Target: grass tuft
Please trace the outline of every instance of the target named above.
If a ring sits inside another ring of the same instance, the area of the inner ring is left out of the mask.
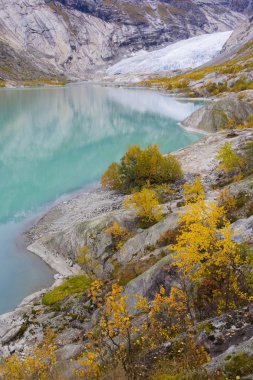
[[[44,305],[52,305],[64,299],[69,296],[85,292],[89,287],[90,285],[90,279],[88,278],[84,275],[78,275],[70,278],[64,281],[62,285],[56,287],[51,291],[47,293],[43,296],[42,301]]]

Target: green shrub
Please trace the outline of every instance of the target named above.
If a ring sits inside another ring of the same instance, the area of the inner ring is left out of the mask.
[[[159,205],[159,201],[156,193],[152,190],[144,187],[140,192],[135,193],[125,200],[124,205],[127,208],[131,208],[136,209],[137,215],[140,219],[141,224],[139,225],[143,228],[147,227],[160,221],[163,218],[161,206]]]
[[[148,183],[151,184],[161,184],[176,181],[181,175],[181,168],[177,159],[171,155],[164,156],[161,154],[157,145],[152,145],[142,150],[138,145],[132,145],[124,155],[119,163],[112,163],[101,178],[101,183],[104,188],[116,190],[125,193],[129,193],[134,190],[138,190]]]
[[[244,162],[243,158],[237,155],[234,151],[232,147],[232,143],[227,142],[219,148],[218,153],[216,157],[220,162],[219,167],[218,165],[218,170],[224,171],[225,173],[229,173],[235,171],[241,171],[243,166]]]
[[[253,373],[253,357],[248,355],[248,354],[241,352],[242,353],[239,352],[231,358],[231,359],[224,367],[226,374],[234,376],[244,376],[249,375]]]
[[[70,278],[64,281],[61,285],[56,287],[51,291],[45,294],[42,299],[43,304],[48,305],[52,305],[64,299],[69,296],[76,294],[85,292],[89,287],[90,283],[90,280],[84,275],[78,275]]]
[[[200,331],[204,330],[206,333],[207,334],[211,334],[215,329],[215,328],[211,322],[205,322],[207,323],[202,323],[197,326],[198,331]]]

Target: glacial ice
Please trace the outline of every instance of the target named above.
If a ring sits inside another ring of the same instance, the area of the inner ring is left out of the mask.
[[[193,68],[200,66],[209,61],[219,53],[226,42],[231,35],[233,31],[228,31],[224,32],[220,32],[209,34],[200,35],[189,39],[180,41],[163,48],[149,52],[141,50],[130,57],[122,60],[110,67],[107,71],[108,75],[128,74],[135,73],[144,74],[167,70],[171,70]]]

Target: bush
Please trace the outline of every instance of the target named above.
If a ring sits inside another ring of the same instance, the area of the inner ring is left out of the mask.
[[[79,276],[74,276],[64,281],[62,285],[56,287],[51,291],[45,294],[42,299],[43,304],[48,305],[52,305],[58,302],[71,295],[85,292],[89,287],[90,283],[90,280],[84,275],[77,275]]]
[[[224,145],[219,148],[216,158],[221,161],[218,167],[218,170],[224,171],[226,173],[230,173],[234,171],[241,171],[244,161],[241,157],[236,154],[233,149],[231,143],[226,142]]]
[[[139,217],[144,225],[149,225],[157,222],[162,219],[162,215],[161,208],[159,205],[158,198],[154,191],[146,188],[143,188],[141,191],[134,194],[129,198],[125,201],[124,205],[128,208],[133,207],[137,212],[138,217]]]
[[[142,150],[138,145],[132,145],[124,155],[119,163],[112,163],[101,178],[101,183],[104,188],[114,190],[120,191],[124,193],[129,193],[134,190],[139,190],[148,182],[151,184],[161,184],[176,181],[181,175],[181,168],[177,159],[171,155],[163,156],[160,152],[157,145],[150,146]]]
[[[204,197],[204,189],[200,176],[196,176],[194,181],[190,184],[184,184],[183,189],[183,193],[184,199],[186,204],[191,203],[196,203],[200,196]]]
[[[253,368],[253,357],[243,352],[237,352],[231,359],[224,367],[226,374],[234,376],[236,375],[239,376],[244,376],[252,374]]]
[[[112,237],[113,243],[113,247],[115,251],[120,250],[124,244],[128,239],[131,235],[129,231],[125,228],[120,226],[117,222],[114,222],[112,226],[106,229],[105,232],[111,235]]]

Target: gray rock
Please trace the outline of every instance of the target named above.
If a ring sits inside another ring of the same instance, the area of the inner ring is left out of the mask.
[[[237,98],[238,96],[230,95],[224,98],[208,104],[196,111],[187,118],[181,123],[183,127],[202,130],[208,132],[216,132],[225,128],[227,123],[229,119],[236,120],[238,121],[238,124],[246,120],[248,116],[252,115],[253,111],[253,105],[246,102]]]
[[[95,2],[86,0],[79,1],[73,0],[50,1],[36,0],[1,0],[0,5],[0,28],[1,40],[0,47],[1,63],[0,76],[6,79],[28,79],[49,76],[65,76],[71,79],[78,78],[86,79],[93,75],[95,69],[99,70],[118,58],[144,48],[149,49],[199,34],[228,30],[248,20],[239,8],[235,11],[231,9],[230,1],[223,5],[217,0],[210,2],[198,0],[199,4],[194,1],[182,2],[177,2],[175,7],[157,0],[146,0],[142,2],[127,1],[107,2],[100,0]],[[219,14],[224,15],[220,19]]]
[[[232,229],[234,232],[234,240],[238,242],[243,242],[248,244],[252,246],[253,248],[253,214],[252,216],[246,219],[240,219],[234,223],[232,225]]]
[[[79,344],[68,344],[63,347],[57,350],[56,351],[56,356],[58,361],[62,361],[67,360],[74,358],[78,356],[82,353],[84,349],[83,345]]]
[[[115,256],[120,264],[125,264],[133,260],[137,260],[144,256],[149,252],[154,250],[155,246],[159,240],[162,234],[169,229],[175,229],[178,225],[178,213],[172,213],[161,221],[153,226],[139,233],[133,237],[128,240],[124,245],[122,249]]]
[[[81,334],[80,330],[70,328],[65,331],[59,334],[56,339],[55,342],[57,344],[61,346],[68,345],[77,342],[80,338]]]
[[[170,287],[174,283],[176,283],[177,277],[174,273],[172,276],[169,272],[164,273],[163,269],[171,263],[172,263],[172,259],[169,255],[165,257],[141,275],[136,278],[128,283],[126,287],[124,292],[127,297],[127,304],[129,309],[131,313],[135,313],[136,311],[134,307],[136,300],[136,294],[144,297],[152,298],[153,294],[158,291],[161,285],[166,285]]]

